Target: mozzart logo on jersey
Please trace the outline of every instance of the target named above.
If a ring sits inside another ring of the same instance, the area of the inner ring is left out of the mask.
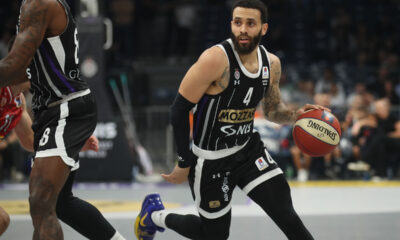
[[[230,109],[221,110],[218,116],[218,120],[219,122],[230,123],[239,123],[252,121],[254,118],[255,110],[257,109],[253,108],[249,108],[249,109],[236,110]]]

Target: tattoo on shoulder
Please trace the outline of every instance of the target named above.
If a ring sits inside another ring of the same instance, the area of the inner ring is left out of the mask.
[[[21,11],[20,22],[20,30],[21,32],[25,30],[29,26],[34,26],[32,27],[38,26],[42,27],[45,26],[46,22],[46,15],[48,11],[48,4],[44,1],[40,0],[37,0],[33,1],[26,1],[22,7]]]
[[[271,68],[271,70],[274,81],[273,81],[274,83],[279,85],[280,80],[281,76],[281,68],[278,66],[276,66],[277,62],[273,60],[270,62]]]
[[[223,89],[223,90],[227,88],[229,81],[230,74],[229,71],[229,67],[226,67],[223,72],[219,81],[217,81],[218,86]]]

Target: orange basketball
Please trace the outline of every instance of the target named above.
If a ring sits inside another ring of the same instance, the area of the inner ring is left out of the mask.
[[[336,117],[331,113],[326,111],[318,110],[310,110],[301,115],[297,118],[293,128],[293,138],[296,144],[300,149],[303,152],[311,156],[322,156],[327,154],[333,150],[339,143],[341,135],[341,131],[340,124]]]

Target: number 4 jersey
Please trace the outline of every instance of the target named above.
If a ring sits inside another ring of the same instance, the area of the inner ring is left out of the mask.
[[[223,49],[229,61],[230,77],[228,87],[223,91],[216,95],[204,95],[194,109],[193,130],[193,152],[199,156],[205,156],[201,153],[212,151],[213,155],[222,150],[227,153],[220,157],[235,153],[235,150],[242,146],[249,140],[253,130],[253,121],[257,105],[264,96],[269,88],[270,72],[270,65],[267,51],[263,46],[259,46],[257,50],[258,62],[259,64],[257,73],[250,73],[243,65],[238,55],[230,38],[217,46]]]

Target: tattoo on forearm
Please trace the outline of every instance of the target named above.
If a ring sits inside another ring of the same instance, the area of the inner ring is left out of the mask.
[[[266,96],[263,100],[263,107],[264,113],[268,118],[270,120],[277,123],[290,123],[294,122],[295,116],[295,112],[288,109],[284,103],[281,100],[279,85],[281,75],[281,71],[280,67],[275,66],[276,62],[271,60],[271,69],[273,81],[271,81],[271,85]]]

